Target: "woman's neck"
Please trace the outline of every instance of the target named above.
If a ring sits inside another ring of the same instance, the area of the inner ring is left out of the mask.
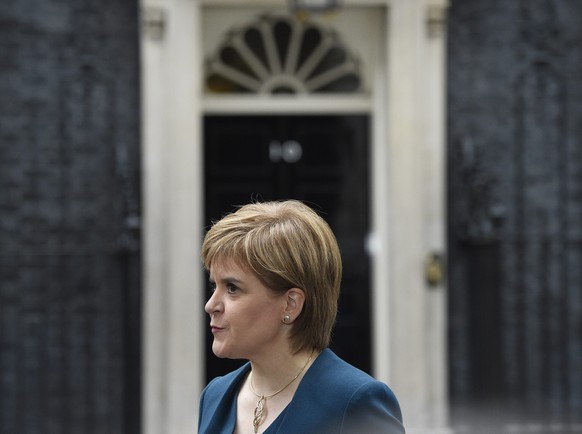
[[[275,393],[296,377],[297,383],[306,372],[317,356],[316,352],[310,349],[306,349],[294,354],[290,350],[273,353],[273,356],[253,359],[251,359],[252,379],[254,388],[258,393],[266,396]]]

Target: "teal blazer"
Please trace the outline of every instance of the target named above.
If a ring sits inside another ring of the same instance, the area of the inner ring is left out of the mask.
[[[397,400],[392,391],[384,384],[339,358],[330,349],[326,349],[319,356],[305,374],[292,400],[271,425],[264,431],[267,434],[401,434],[405,432],[402,422],[401,411]],[[236,418],[236,402],[241,383],[250,369],[250,362],[240,368],[222,377],[218,377],[210,382],[201,394],[198,434],[232,434],[235,426]]]

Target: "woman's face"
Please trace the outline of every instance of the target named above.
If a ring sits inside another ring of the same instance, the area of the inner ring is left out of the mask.
[[[226,258],[219,261],[214,261],[210,268],[210,281],[214,289],[213,294],[206,304],[205,310],[210,316],[210,324],[214,339],[212,347],[214,353],[220,358],[245,359],[251,359],[259,357],[279,348],[286,343],[285,327],[282,322],[286,307],[285,295],[276,295],[268,288],[262,284],[254,274],[238,265],[234,260]]]

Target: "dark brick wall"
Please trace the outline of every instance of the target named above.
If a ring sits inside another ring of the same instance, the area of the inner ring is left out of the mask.
[[[139,273],[139,92],[138,21],[137,1],[55,0],[5,0],[0,3],[0,430],[1,434],[54,433],[139,433]]]
[[[580,420],[582,409],[582,83],[582,2],[575,0],[452,0],[449,17],[448,114],[450,297],[450,341],[451,391],[455,404],[469,401],[495,403],[500,414],[509,414],[513,410],[533,420]]]

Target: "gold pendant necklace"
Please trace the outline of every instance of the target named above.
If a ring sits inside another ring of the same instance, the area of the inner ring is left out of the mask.
[[[249,375],[249,381],[252,392],[259,398],[255,408],[254,413],[253,423],[254,433],[258,433],[258,428],[262,421],[265,415],[265,405],[266,399],[271,398],[279,394],[294,382],[301,374],[305,369],[311,360],[312,359],[313,351],[312,351],[306,363],[293,379],[288,383],[284,387],[278,391],[270,395],[265,396],[257,393],[254,388],[252,381],[252,369]]]

